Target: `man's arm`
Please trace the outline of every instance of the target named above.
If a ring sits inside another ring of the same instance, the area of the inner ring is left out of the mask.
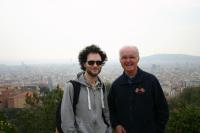
[[[117,110],[116,112],[115,100],[114,89],[113,85],[112,85],[109,92],[108,97],[108,104],[110,115],[110,119],[112,128],[115,129],[117,125],[119,125],[117,118],[117,113],[116,115]]]
[[[155,109],[156,113],[155,111],[156,121],[157,129],[157,133],[164,133],[165,128],[168,120],[169,118],[169,111],[167,102],[162,89],[160,84],[158,80],[155,77],[155,80],[153,82],[153,86],[154,90],[153,95],[154,93],[154,101]]]
[[[107,124],[108,128],[106,133],[112,133],[111,123],[110,122],[110,118],[108,104],[107,98],[108,96],[107,89],[103,90],[105,91],[104,95],[104,99],[105,107],[103,110],[103,115],[104,113],[105,120],[108,125]]]
[[[73,110],[73,95],[74,91],[73,87],[71,83],[66,83],[68,84],[65,84],[64,92],[62,100],[61,109],[61,126],[64,133],[72,133],[76,132],[75,125],[74,127],[75,119],[75,118]]]

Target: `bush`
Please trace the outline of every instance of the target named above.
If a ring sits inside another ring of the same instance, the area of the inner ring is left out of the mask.
[[[180,108],[176,110],[172,111],[171,110],[170,118],[168,124],[167,132],[170,133],[200,133],[200,108],[199,108],[192,106],[185,106],[187,107]]]
[[[200,103],[199,99],[200,95],[200,88],[187,88],[178,96],[169,100],[170,114],[170,116],[167,127],[167,133],[200,133]]]
[[[56,124],[55,120],[56,116],[56,111],[58,103],[61,100],[63,91],[59,90],[54,90],[50,92],[45,92],[43,96],[41,97],[36,96],[32,97],[27,100],[30,106],[30,108],[22,109],[21,110],[17,112],[16,117],[14,123],[16,125],[18,133],[53,133],[55,132]],[[34,99],[39,99],[39,101],[37,100]],[[38,102],[33,102],[36,101]]]
[[[16,133],[15,126],[9,122],[7,120],[3,113],[4,112],[0,112],[0,132],[3,133],[1,132],[6,133]]]

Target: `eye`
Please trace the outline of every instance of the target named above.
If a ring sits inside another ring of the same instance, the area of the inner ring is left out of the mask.
[[[94,65],[94,64],[98,65],[98,66],[103,64],[103,61],[97,61],[89,60],[91,61],[87,61],[88,65]]]

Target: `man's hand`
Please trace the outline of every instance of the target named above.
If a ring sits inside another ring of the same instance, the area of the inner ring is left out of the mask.
[[[126,132],[123,126],[121,125],[117,125],[115,129],[115,133],[126,133]]]

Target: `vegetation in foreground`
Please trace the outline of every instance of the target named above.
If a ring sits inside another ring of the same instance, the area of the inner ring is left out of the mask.
[[[50,92],[49,91],[45,92],[43,96],[39,96],[36,92],[33,96],[27,96],[26,101],[28,108],[24,109],[9,109],[3,111],[5,112],[0,112],[0,131],[6,133],[55,133],[55,129],[56,125],[55,123],[56,113],[57,106],[62,97],[63,92],[59,89],[56,89]],[[195,88],[186,88],[179,96],[169,99],[170,116],[166,130],[166,133],[200,133],[200,86]],[[107,87],[111,84],[107,83]]]

